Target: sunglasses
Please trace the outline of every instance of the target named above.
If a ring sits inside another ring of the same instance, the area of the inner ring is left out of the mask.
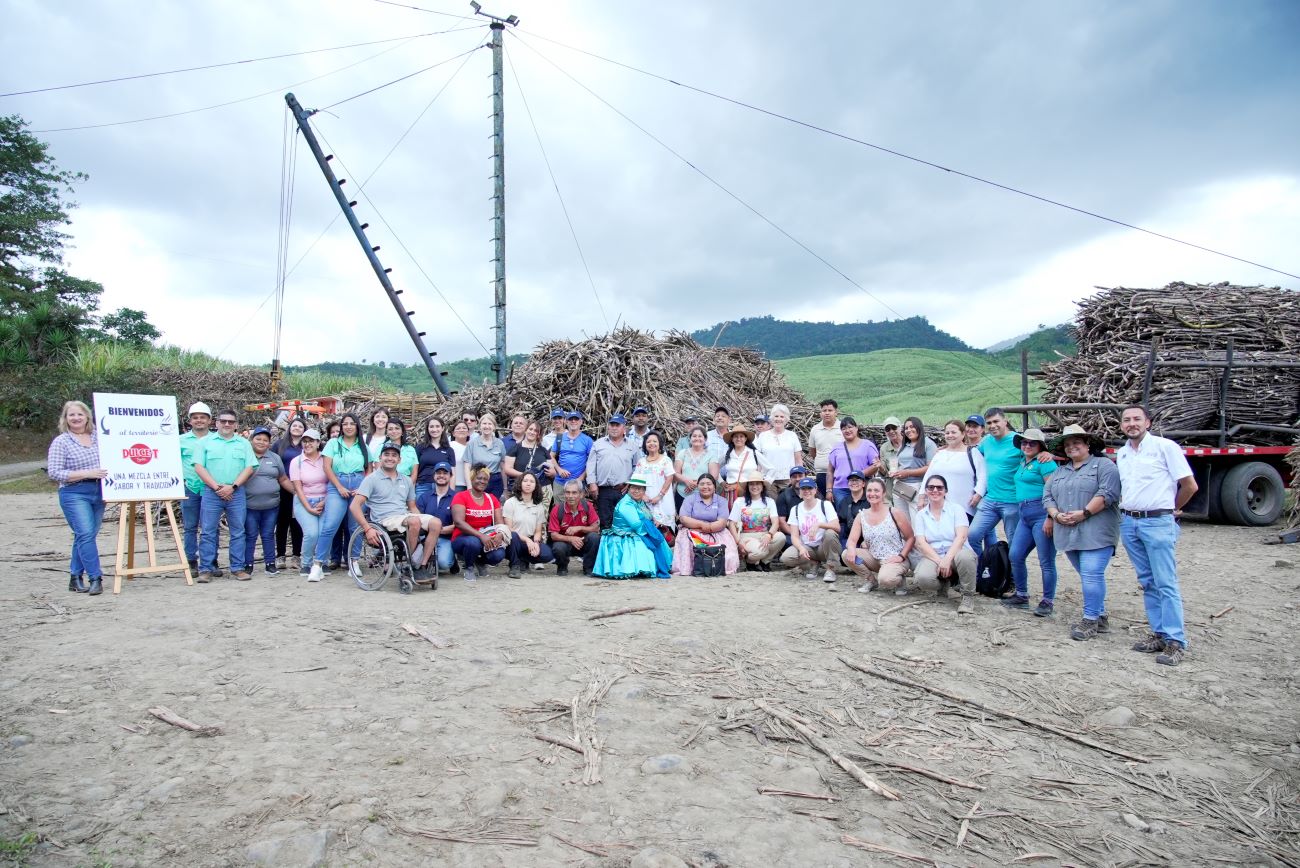
[[[218,424],[236,424],[238,420],[232,419],[218,419]]]
[[[937,491],[941,492],[946,491],[946,487],[939,485],[926,485],[924,490],[931,491]]]

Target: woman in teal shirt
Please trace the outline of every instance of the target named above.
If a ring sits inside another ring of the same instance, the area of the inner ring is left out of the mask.
[[[361,436],[359,422],[356,414],[348,413],[341,418],[341,434],[327,443],[323,450],[324,468],[329,483],[314,562],[321,564],[327,563],[332,539],[341,526],[345,528],[345,538],[352,533],[352,523],[349,508],[353,493],[364,478],[369,462],[368,450]],[[348,553],[349,560],[359,555],[359,549]]]
[[[417,476],[418,454],[414,446],[407,443],[405,436],[405,426],[401,419],[393,417],[386,425],[386,440],[400,445],[400,458],[397,470],[398,474],[409,477],[414,488]]]
[[[1046,482],[1058,467],[1054,461],[1039,461],[1040,455],[1046,448],[1046,436],[1036,427],[1014,435],[1014,445],[1021,450],[1022,457],[1014,476],[1015,495],[1020,512],[1020,520],[1010,544],[1010,559],[1015,588],[1014,595],[1002,599],[1002,605],[1017,609],[1029,609],[1027,563],[1028,554],[1037,548],[1043,588],[1042,598],[1033,613],[1038,617],[1049,617],[1053,612],[1057,575],[1055,565],[1056,551],[1052,535],[1052,523],[1045,510],[1042,501]]]

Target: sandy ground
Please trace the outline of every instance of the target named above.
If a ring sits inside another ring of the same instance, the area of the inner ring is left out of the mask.
[[[1266,531],[1188,525],[1180,549],[1192,649],[1182,668],[1164,668],[1127,647],[1142,634],[1142,609],[1131,569],[1121,554],[1110,569],[1113,634],[1082,644],[1066,636],[1082,598],[1064,557],[1057,617],[1043,621],[981,598],[976,617],[957,619],[954,601],[891,609],[932,595],[859,595],[843,577],[837,593],[788,573],[615,583],[537,573],[512,581],[500,571],[473,586],[449,576],[435,593],[362,592],[339,573],[314,586],[291,574],[186,587],[178,576],[136,579],[117,598],[66,592],[68,534],[51,494],[0,496],[0,658],[0,840],[39,836],[25,858],[37,865],[437,864],[462,866],[1073,865],[1300,865],[1300,658],[1295,641],[1300,548],[1262,545]],[[1067,730],[1134,759],[850,669],[840,658]],[[867,789],[754,701],[794,720],[900,798],[893,802]],[[147,709],[161,705],[220,734],[196,735],[152,718]],[[575,740],[574,706],[579,733],[600,766],[535,734]],[[592,621],[587,616],[628,606],[655,606],[651,612]],[[445,648],[406,634],[403,623],[421,626]],[[763,787],[825,796],[824,800],[759,792]],[[877,848],[916,855],[913,864]]]

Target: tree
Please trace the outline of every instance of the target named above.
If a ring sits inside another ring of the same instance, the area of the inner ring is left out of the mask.
[[[88,325],[102,293],[101,284],[70,276],[60,268],[67,233],[62,231],[69,221],[68,211],[76,204],[65,198],[73,192],[73,184],[87,179],[84,174],[61,169],[48,152],[48,145],[28,133],[21,116],[0,117],[0,315],[18,316],[51,307],[54,318],[79,330]]]
[[[114,313],[106,315],[101,319],[101,327],[106,336],[120,341],[143,347],[160,338],[161,334],[158,329],[149,322],[145,312],[128,308],[121,308]]]

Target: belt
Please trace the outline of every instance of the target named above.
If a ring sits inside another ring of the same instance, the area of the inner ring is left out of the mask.
[[[1136,519],[1140,519],[1160,517],[1173,514],[1174,510],[1170,509],[1160,509],[1141,511],[1137,511],[1122,509],[1119,511],[1123,514]]]

